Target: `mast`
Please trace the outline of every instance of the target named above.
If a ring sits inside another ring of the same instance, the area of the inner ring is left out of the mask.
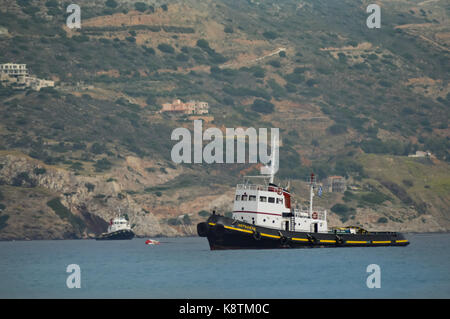
[[[276,157],[277,159],[278,145],[276,142],[276,140],[275,136],[272,136],[272,144],[271,142],[272,148],[271,160],[270,173],[270,182],[272,185],[274,181],[274,177],[276,173],[277,168]]]
[[[311,173],[310,180],[310,206],[309,210],[310,216],[312,215],[313,211],[313,206],[314,188],[314,179],[315,177],[313,173]]]
[[[278,147],[279,149],[278,136],[279,138],[278,132],[272,132],[272,137],[271,135],[272,140],[271,145],[271,154],[270,158],[265,166],[261,168],[261,174],[262,174],[264,178],[269,178],[269,183],[272,184],[274,183],[274,177],[279,168],[278,157]],[[268,163],[270,160],[270,165],[269,167]]]

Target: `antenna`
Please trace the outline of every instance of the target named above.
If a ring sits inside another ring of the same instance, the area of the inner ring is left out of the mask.
[[[271,142],[272,147],[271,168],[270,183],[273,183],[274,179],[274,176],[276,172],[276,168],[278,163],[276,163],[276,159],[278,158],[277,151],[278,153],[278,145],[276,141],[275,136],[273,136],[272,139],[272,144]]]

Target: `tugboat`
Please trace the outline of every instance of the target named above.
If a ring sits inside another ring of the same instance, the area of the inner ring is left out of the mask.
[[[135,235],[131,228],[128,220],[124,216],[120,216],[113,219],[111,219],[106,233],[102,233],[96,240],[121,240],[132,239]]]
[[[291,194],[288,187],[284,188],[274,184],[274,156],[272,156],[270,175],[257,176],[269,178],[269,183],[262,185],[246,183],[237,185],[235,195],[232,218],[213,213],[206,222],[198,223],[197,228],[198,235],[207,238],[211,250],[236,249],[265,249],[288,248],[345,247],[407,246],[409,242],[402,234],[394,232],[371,232],[355,226],[337,228],[329,230],[327,224],[327,211],[318,207],[313,207],[314,190],[316,189],[315,175],[311,174],[309,183],[310,195],[309,208],[293,208],[291,204]]]

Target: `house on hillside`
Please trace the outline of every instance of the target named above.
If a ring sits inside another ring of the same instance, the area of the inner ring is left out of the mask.
[[[329,192],[341,192],[341,193],[345,192],[346,188],[346,181],[344,177],[340,176],[330,176],[324,181],[323,186],[324,191]]]
[[[415,154],[411,154],[407,156],[409,157],[413,157],[417,158],[417,157],[421,158],[426,157],[431,157],[431,153],[429,151],[423,152],[425,151],[416,151],[416,153]]]
[[[175,99],[172,103],[166,103],[162,104],[162,108],[159,112],[171,112],[187,114],[198,114],[196,115],[208,114],[209,110],[209,106],[207,102],[197,101],[192,100],[187,102],[183,102],[179,99]]]
[[[48,87],[54,87],[54,81],[42,79],[36,77],[30,76],[27,68],[25,64],[21,64],[8,63],[4,64],[0,64],[0,81],[3,85],[11,87],[15,89],[21,89],[30,88],[36,91],[40,91],[41,88]]]

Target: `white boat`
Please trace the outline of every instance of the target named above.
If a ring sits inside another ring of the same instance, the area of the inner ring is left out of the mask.
[[[110,220],[107,232],[100,235],[96,240],[120,240],[131,239],[135,236],[132,230],[128,220],[123,216],[119,216]]]

